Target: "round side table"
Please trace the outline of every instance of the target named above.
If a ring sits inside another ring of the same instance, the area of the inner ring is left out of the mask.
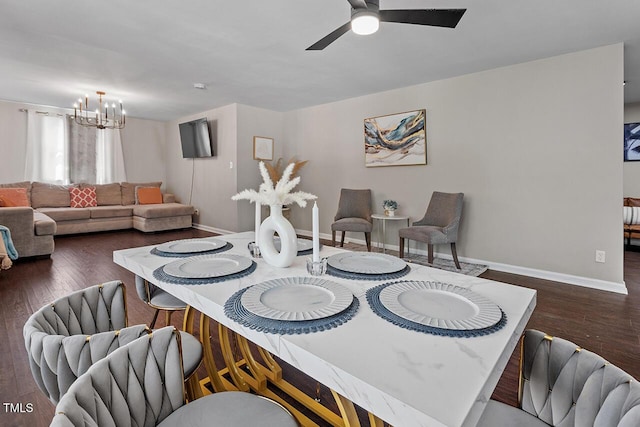
[[[382,224],[382,239],[380,236],[381,232],[379,224],[378,227],[378,246],[380,246],[380,242],[382,245],[383,253],[386,253],[385,243],[386,239],[386,221],[395,221],[399,220],[402,221],[406,221],[407,227],[409,227],[410,217],[406,216],[400,216],[396,215],[392,216],[387,216],[383,214],[372,214],[371,217],[375,220],[379,220]]]

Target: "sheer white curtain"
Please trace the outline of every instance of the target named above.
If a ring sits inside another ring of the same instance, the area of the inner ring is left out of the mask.
[[[28,115],[27,148],[25,167],[25,180],[62,184],[75,183],[89,183],[102,184],[126,181],[126,176],[120,131],[107,129],[101,130],[91,127],[84,127],[76,124],[72,116],[48,115],[29,110]]]
[[[98,131],[95,127],[85,127],[76,124],[72,116],[67,116],[67,121],[68,137],[67,141],[69,162],[69,180],[73,183],[96,183],[96,166],[97,162],[96,155],[96,142]]]
[[[98,130],[96,142],[96,184],[102,184],[127,181],[121,139],[120,134],[120,130],[110,129]]]
[[[27,110],[27,141],[24,180],[37,181],[65,184],[69,183],[69,162],[67,128],[65,124],[64,116],[39,113],[32,110]]]

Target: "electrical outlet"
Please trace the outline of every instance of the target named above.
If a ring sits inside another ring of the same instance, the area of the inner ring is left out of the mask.
[[[233,163],[231,160],[229,163],[229,168],[232,169],[233,169]]]
[[[596,250],[595,253],[595,262],[601,263],[605,263],[605,251],[600,250]]]
[[[195,209],[194,212],[195,215],[199,215],[199,209]]]

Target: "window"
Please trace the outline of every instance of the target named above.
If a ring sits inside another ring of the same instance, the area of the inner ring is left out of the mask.
[[[28,115],[27,150],[25,169],[25,180],[60,184],[79,183],[92,183],[101,184],[126,181],[126,177],[119,130],[103,130],[77,125],[70,116],[37,112],[29,110]]]

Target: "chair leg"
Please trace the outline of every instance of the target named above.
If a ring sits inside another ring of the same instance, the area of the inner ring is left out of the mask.
[[[171,324],[171,318],[173,311],[174,310],[166,310],[165,313],[166,326],[170,326]]]
[[[428,262],[429,264],[433,264],[433,257],[434,259],[433,252],[433,246],[432,244],[428,244],[427,246],[428,252]]]
[[[344,231],[342,231],[341,241],[340,243],[340,247],[343,247],[344,243],[345,237],[346,232]]]
[[[456,246],[454,242],[452,242],[451,245],[451,252],[457,269],[460,270],[461,268],[458,259],[456,248]]]
[[[336,232],[333,229],[332,232],[332,246],[334,247],[336,246],[335,237]]]
[[[405,239],[401,237],[399,239],[399,258],[404,258],[404,246],[405,242],[404,241]]]
[[[369,232],[365,232],[365,239],[367,247],[368,252],[371,252],[371,233]]]
[[[156,309],[154,315],[153,319],[152,320],[150,325],[150,329],[153,329],[155,325],[159,312],[159,309]]]

